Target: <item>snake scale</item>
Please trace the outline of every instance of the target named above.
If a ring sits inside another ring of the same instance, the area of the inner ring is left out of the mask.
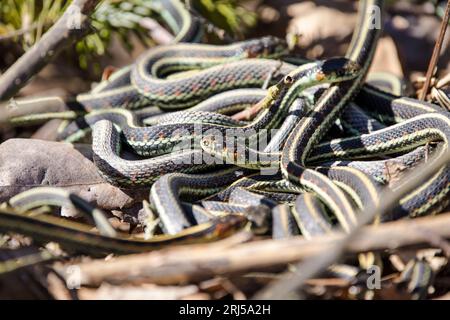
[[[276,239],[302,234],[306,239],[338,229],[349,231],[357,224],[357,211],[379,203],[380,189],[391,187],[387,170],[393,164],[405,172],[426,161],[432,161],[447,152],[450,135],[450,113],[439,106],[403,96],[401,81],[392,76],[366,77],[382,30],[370,24],[375,11],[384,16],[384,0],[362,0],[359,5],[358,23],[345,57],[314,61],[291,56],[283,40],[270,36],[222,45],[201,44],[204,26],[179,0],[158,1],[163,11],[169,14],[167,25],[175,35],[173,43],[148,49],[131,65],[121,68],[88,92],[70,98],[48,97],[13,101],[16,107],[2,114],[0,121],[17,126],[38,123],[57,118],[70,121],[58,134],[59,140],[73,143],[84,139],[92,143],[93,161],[105,180],[124,189],[140,188],[148,191],[149,208],[159,220],[161,234],[145,239],[120,233],[109,224],[106,213],[88,203],[78,196],[57,188],[34,188],[12,197],[0,210],[0,231],[23,233],[41,241],[57,241],[71,248],[90,253],[127,253],[152,250],[175,244],[198,243],[220,239],[248,226],[263,234],[270,233]],[[437,213],[449,203],[450,169],[447,165],[421,187],[400,201],[396,209],[381,216],[381,221]],[[35,215],[29,212],[44,205],[60,207],[69,206],[82,213],[99,231],[94,233],[88,226],[45,214]],[[123,158],[123,149],[134,156]],[[244,112],[249,117],[237,117]]]

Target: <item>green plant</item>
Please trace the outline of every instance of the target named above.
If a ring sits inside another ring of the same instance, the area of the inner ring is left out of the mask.
[[[193,3],[194,7],[204,16],[210,21],[211,21],[218,27],[223,29],[228,32],[241,38],[243,37],[243,33],[249,28],[255,26],[257,21],[256,14],[245,9],[241,4],[246,1],[232,0],[195,0]]]
[[[98,57],[107,54],[107,49],[113,36],[117,36],[125,48],[131,51],[130,32],[147,45],[151,45],[152,41],[147,32],[138,22],[144,17],[158,18],[152,8],[154,1],[150,0],[130,0],[126,1],[114,0],[103,0],[92,15],[92,25],[98,31],[88,35],[75,45],[75,53],[78,58],[78,63],[81,68],[94,67],[94,71],[99,72]],[[0,5],[0,42],[11,41],[21,46],[24,51],[33,45],[43,34],[61,15],[69,4],[69,0],[1,0]],[[191,5],[209,21],[228,32],[241,37],[245,30],[255,24],[256,20],[255,15],[245,10],[237,0],[193,0]]]

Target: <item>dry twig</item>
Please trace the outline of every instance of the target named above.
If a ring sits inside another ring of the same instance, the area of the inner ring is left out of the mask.
[[[404,183],[399,185],[397,189],[393,190],[386,188],[380,193],[380,199],[384,199],[377,205],[373,205],[369,207],[363,212],[359,212],[359,220],[357,225],[347,236],[343,237],[308,261],[297,266],[297,271],[291,274],[287,274],[282,279],[267,287],[255,297],[259,299],[281,299],[286,298],[299,297],[295,292],[301,288],[307,280],[315,276],[337,261],[349,246],[358,241],[364,242],[366,239],[362,235],[363,226],[371,222],[377,215],[381,216],[392,210],[404,196],[411,192],[426,181],[444,166],[450,163],[450,151],[447,151],[444,155],[434,161],[423,164],[419,169],[412,172],[403,178]],[[414,233],[415,237],[420,238],[428,238],[423,235],[421,236],[416,232],[412,232],[410,227],[404,226],[404,229],[398,229],[399,234],[404,230],[408,230],[408,233]],[[447,238],[446,236],[442,236],[439,232],[435,233],[434,229],[430,229],[433,234],[440,237]],[[392,235],[387,236],[386,241],[392,241]]]
[[[447,4],[446,10],[444,16],[441,26],[440,32],[434,48],[430,62],[427,70],[425,82],[420,94],[419,99],[421,100],[425,100],[431,83],[432,79],[439,57],[441,51],[442,45],[448,25],[450,16],[450,0],[449,0]]]
[[[14,63],[0,78],[0,100],[7,100],[13,96],[36,74],[61,51],[86,34],[90,29],[89,17],[100,0],[75,0],[69,6],[62,16],[44,35],[40,40]]]
[[[299,237],[282,240],[264,240],[235,245],[237,241],[225,245],[221,243],[174,247],[154,252],[118,257],[108,261],[98,260],[77,264],[80,269],[81,283],[85,285],[98,285],[105,281],[116,284],[135,281],[144,281],[152,283],[165,285],[183,283],[197,282],[208,279],[218,275],[226,275],[256,271],[300,261],[328,252],[336,242],[341,243],[347,236],[341,233],[336,233],[320,237],[312,241]],[[414,220],[402,220],[375,226],[365,226],[353,237],[351,242],[346,243],[345,252],[353,254],[362,252],[391,250],[412,247],[418,248],[427,246],[429,242],[428,236],[414,227],[429,230],[443,238],[450,239],[450,213],[432,217],[418,218]],[[61,274],[66,274],[64,270],[66,266],[61,270]]]

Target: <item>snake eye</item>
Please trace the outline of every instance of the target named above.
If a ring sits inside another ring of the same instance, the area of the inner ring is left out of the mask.
[[[250,47],[249,47],[247,51],[247,57],[250,58],[255,58],[261,55],[264,48],[263,48],[259,45],[254,45]]]
[[[294,80],[291,76],[287,75],[286,77],[285,75],[284,82],[286,84],[291,84],[295,81]]]
[[[211,140],[211,138],[210,137],[206,137],[202,139],[202,142],[204,146],[210,146]]]

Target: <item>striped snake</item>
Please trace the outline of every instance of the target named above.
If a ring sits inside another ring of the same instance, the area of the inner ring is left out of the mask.
[[[56,205],[62,205],[70,203],[87,214],[92,216],[96,215],[92,206],[80,198],[70,194],[64,195],[59,189],[51,188],[35,188],[14,197],[10,202],[16,209],[0,208],[0,230],[8,232],[17,232],[28,235],[39,241],[55,241],[73,250],[85,253],[97,254],[107,254],[111,253],[124,254],[154,250],[173,244],[190,244],[216,240],[227,236],[244,227],[247,222],[245,217],[237,215],[227,215],[223,217],[214,219],[209,222],[186,229],[174,235],[160,235],[147,240],[139,237],[117,232],[109,233],[97,233],[88,225],[45,214],[37,214],[19,213],[20,208],[28,208],[37,206],[45,200]],[[106,219],[102,219],[103,227],[98,228],[104,231]],[[99,216],[97,212],[97,221]]]
[[[55,118],[73,121],[59,132],[59,139],[73,142],[92,137],[93,159],[101,174],[109,182],[124,188],[143,188],[149,190],[150,207],[160,218],[163,234],[147,240],[122,234],[111,227],[105,214],[75,195],[53,188],[31,189],[10,199],[0,210],[0,230],[22,233],[44,241],[55,241],[89,253],[127,253],[151,250],[174,244],[195,243],[222,238],[251,223],[261,226],[271,224],[273,237],[278,238],[301,234],[308,238],[331,231],[337,223],[345,231],[350,231],[357,221],[356,211],[379,202],[379,188],[388,181],[383,169],[393,160],[408,169],[427,159],[429,151],[437,157],[447,150],[450,131],[450,114],[435,105],[387,93],[401,94],[403,85],[396,79],[385,76],[369,78],[369,82],[386,91],[382,91],[364,83],[381,30],[371,24],[374,7],[383,8],[384,0],[360,0],[358,25],[345,58],[334,58],[322,61],[308,61],[287,56],[285,42],[271,36],[221,46],[200,44],[202,26],[178,0],[163,0],[161,12],[169,13],[168,26],[176,35],[174,43],[148,50],[133,64],[117,71],[90,91],[68,99],[53,97],[12,101],[13,108],[3,110],[0,121],[12,125],[35,123]],[[448,203],[449,170],[446,166],[425,184],[402,200],[397,209],[381,218],[386,220],[437,212]],[[97,227],[98,233],[85,225],[30,211],[43,205],[74,207]],[[215,138],[224,136],[234,129],[247,137],[239,155],[234,148],[224,149],[223,140]],[[249,146],[264,136],[268,129],[279,129],[260,151]],[[234,117],[237,111],[257,109],[254,118],[244,119]],[[267,175],[253,171],[272,167],[276,169],[276,174]],[[126,149],[135,155],[133,159],[123,157],[120,149]],[[261,227],[259,233],[268,231]]]

